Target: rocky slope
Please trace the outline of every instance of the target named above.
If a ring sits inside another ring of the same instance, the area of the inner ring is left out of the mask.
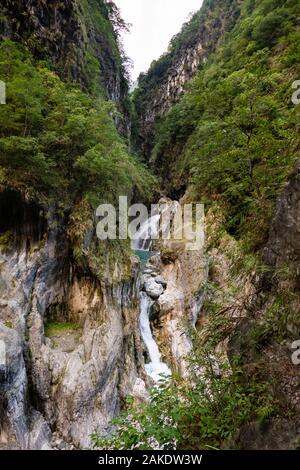
[[[155,126],[160,117],[166,113],[180,98],[189,82],[207,61],[211,53],[215,50],[227,31],[231,30],[239,16],[239,9],[240,1],[220,2],[216,1],[212,2],[205,1],[201,11],[194,14],[190,20],[182,27],[182,31],[172,39],[168,51],[158,60],[153,62],[147,74],[141,74],[138,80],[138,87],[134,94],[134,103],[136,115],[133,124],[133,137],[137,150],[142,153],[144,158],[148,160],[154,145],[155,131]]]
[[[299,371],[291,361],[291,342],[299,337],[299,168],[290,174],[298,153],[297,124],[285,114],[279,116],[277,101],[287,96],[286,77],[296,77],[294,42],[297,31],[297,2],[290,1],[287,11],[278,1],[249,2],[209,0],[173,40],[169,52],[153,65],[135,92],[134,144],[148,160],[155,139],[161,140],[155,167],[166,179],[162,187],[162,193],[185,195],[179,202],[164,198],[159,202],[170,207],[173,216],[180,204],[205,200],[207,204],[207,251],[186,251],[185,242],[170,240],[156,245],[159,256],[153,256],[143,268],[128,247],[98,242],[95,232],[96,218],[80,183],[66,206],[56,198],[39,197],[35,178],[30,192],[22,180],[8,184],[1,172],[0,214],[0,447],[25,449],[82,448],[91,446],[91,433],[105,434],[111,432],[109,421],[120,412],[127,394],[132,394],[139,402],[148,399],[146,387],[151,385],[149,351],[142,339],[141,299],[146,298],[148,333],[156,349],[155,359],[164,370],[178,372],[184,381],[171,383],[178,408],[169,410],[173,429],[183,431],[176,439],[190,445],[248,449],[295,448],[299,443]],[[95,97],[104,93],[108,99],[125,104],[127,88],[117,38],[108,4],[99,0],[59,2],[5,2],[5,12],[1,19],[2,37],[26,44],[36,59],[49,61],[63,78],[77,82]],[[192,351],[192,335],[198,340],[192,358],[199,361],[190,380],[187,355]],[[278,20],[285,13],[291,30],[290,35],[280,29]],[[185,86],[199,70],[198,81],[192,90],[184,94]],[[85,160],[97,163],[97,147],[84,154]],[[161,414],[159,410],[157,440],[163,449]],[[204,416],[206,420],[203,432],[194,429]],[[103,185],[112,177],[113,187],[119,178],[106,173]],[[183,172],[178,163],[190,159],[188,169]],[[104,170],[97,167],[87,184],[95,183],[95,175]],[[183,416],[180,399],[191,384],[187,400],[183,399]],[[155,426],[150,427],[150,441],[155,443]],[[165,413],[170,403],[170,393],[167,389]],[[53,144],[51,127],[46,140]],[[211,400],[212,382],[217,393]],[[287,43],[288,61],[282,51]],[[238,375],[234,375],[237,358],[239,362]],[[129,187],[131,198],[137,188]],[[218,429],[211,426],[221,418]],[[1,168],[5,153],[1,147]],[[278,165],[278,151],[284,161]],[[189,400],[197,399],[189,410]],[[157,126],[161,118],[166,127]],[[201,396],[194,395],[198,386]]]

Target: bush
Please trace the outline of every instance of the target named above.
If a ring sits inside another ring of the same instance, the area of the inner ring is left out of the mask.
[[[112,431],[109,437],[101,437],[94,433],[91,437],[95,447],[102,449],[134,449],[145,450],[157,449],[170,450],[174,449],[187,450],[217,449],[226,447],[242,425],[257,419],[262,420],[270,417],[274,412],[276,407],[266,384],[257,382],[249,383],[242,370],[236,366],[231,372],[225,363],[220,362],[217,368],[217,358],[207,350],[201,349],[195,355],[191,365],[192,375],[189,382],[177,377],[163,381],[151,391],[150,401],[143,404],[136,404],[132,398],[127,401],[127,408],[113,423]]]
[[[3,41],[0,46],[0,69],[1,77],[7,84],[7,104],[0,107],[0,165],[1,183],[37,196],[41,199],[58,201],[61,205],[68,207],[76,197],[87,198],[94,207],[104,200],[109,201],[116,200],[120,194],[128,194],[135,187],[143,196],[152,190],[154,179],[136,159],[128,151],[117,131],[113,120],[116,115],[114,105],[105,101],[101,98],[93,98],[82,92],[77,87],[63,82],[43,64],[36,64],[26,50],[10,41]]]
[[[297,47],[299,41],[297,25],[300,5],[294,0],[287,2],[280,0],[264,0],[260,2],[246,2],[242,9],[241,17],[233,30],[225,36],[223,43],[190,85],[188,92],[158,121],[155,132],[155,146],[152,153],[151,161],[157,172],[172,183],[172,191],[180,194],[187,186],[193,200],[205,200],[208,204],[217,199],[226,209],[225,228],[237,238],[245,238],[249,250],[259,250],[266,240],[269,222],[275,202],[299,156],[298,139],[297,109],[291,109],[291,84],[298,76],[297,58],[299,54]]]
[[[282,34],[283,30],[283,22],[285,14],[284,10],[280,10],[276,12],[271,12],[265,17],[258,17],[256,20],[256,25],[253,31],[252,36],[255,41],[256,41],[259,48],[271,47],[275,44],[278,37]]]

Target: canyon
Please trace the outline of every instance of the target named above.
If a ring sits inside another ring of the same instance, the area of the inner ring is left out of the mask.
[[[113,419],[122,416],[132,401],[125,424],[134,416],[141,416],[145,429],[135,417],[129,448],[174,449],[199,448],[290,449],[299,448],[300,371],[291,360],[291,344],[299,338],[299,209],[300,205],[298,123],[289,99],[290,84],[297,78],[296,46],[299,30],[297,1],[205,0],[201,9],[192,16],[172,40],[167,52],[153,62],[148,72],[139,76],[138,85],[131,95],[120,33],[126,27],[114,2],[102,0],[22,1],[4,0],[0,28],[0,71],[8,82],[8,104],[1,107],[0,172],[0,449],[67,450],[103,447],[101,439],[114,439]],[[97,229],[100,214],[96,209],[101,202],[116,206],[122,194],[131,203],[157,204],[157,211],[140,226],[135,240],[98,240]],[[205,245],[197,250],[188,250],[189,240],[161,239],[161,221],[166,208],[170,213],[171,226],[182,207],[196,201],[205,205]],[[103,448],[124,448],[124,441],[117,440]],[[286,30],[280,26],[283,13],[286,19]]]

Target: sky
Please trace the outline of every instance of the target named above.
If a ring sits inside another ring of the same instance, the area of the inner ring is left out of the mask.
[[[114,0],[121,11],[125,21],[132,24],[130,33],[124,34],[123,39],[126,54],[133,60],[134,66],[131,75],[134,82],[140,73],[147,71],[152,61],[159,58],[161,54],[167,50],[169,42],[174,35],[179,32],[183,23],[186,21],[190,13],[199,10],[202,4],[202,0]]]

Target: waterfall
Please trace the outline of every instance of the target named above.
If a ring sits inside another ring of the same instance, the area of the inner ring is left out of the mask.
[[[167,365],[161,361],[161,355],[158,347],[153,337],[150,324],[149,316],[151,307],[154,302],[150,298],[145,292],[140,292],[140,322],[141,334],[144,342],[148,350],[151,362],[145,365],[146,373],[157,383],[161,377],[160,374],[170,375],[171,372]]]
[[[157,383],[162,378],[161,373],[167,376],[171,375],[171,372],[167,365],[161,360],[161,355],[157,344],[156,343],[151,330],[150,317],[151,308],[155,301],[143,290],[143,286],[141,286],[140,297],[140,329],[142,338],[149,354],[150,362],[144,366],[148,375]],[[136,233],[132,242],[132,248],[140,255],[142,251],[150,254],[152,239],[158,237],[159,230],[160,214],[155,214],[144,222]],[[144,272],[149,271],[149,267],[145,268],[141,272],[142,276]]]
[[[160,214],[155,214],[144,222],[141,226],[139,230],[136,232],[132,241],[132,247],[134,250],[149,251],[151,247],[152,241],[153,239],[157,238],[159,232],[159,228]]]

